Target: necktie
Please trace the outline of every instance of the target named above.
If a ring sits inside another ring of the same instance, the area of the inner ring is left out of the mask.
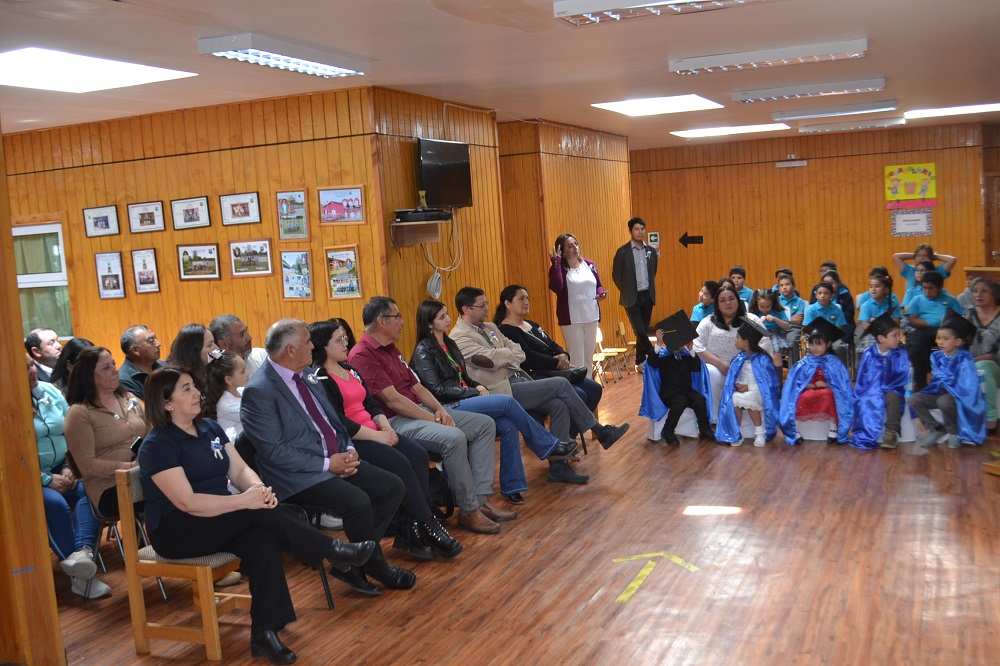
[[[326,444],[328,457],[340,451],[340,447],[336,432],[324,416],[314,397],[299,374],[294,374],[293,380],[309,414],[314,424],[322,435]]]

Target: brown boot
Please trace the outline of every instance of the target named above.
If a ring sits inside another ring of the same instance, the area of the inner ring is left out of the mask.
[[[513,510],[502,509],[493,505],[489,500],[486,500],[479,510],[488,518],[496,522],[503,522],[515,520],[518,516],[517,512]]]
[[[458,521],[458,526],[466,530],[482,534],[495,534],[500,532],[500,526],[488,518],[478,509],[477,509],[468,514],[460,514]]]

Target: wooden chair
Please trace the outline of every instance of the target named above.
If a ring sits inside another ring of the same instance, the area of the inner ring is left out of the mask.
[[[630,350],[626,347],[603,347],[603,340],[604,338],[602,330],[598,327],[597,342],[598,352],[603,354],[614,362],[616,372],[619,379],[623,378],[622,373],[623,368],[626,374],[631,374],[628,365],[625,361]]]
[[[180,641],[205,645],[207,660],[217,661],[222,659],[218,617],[234,609],[250,609],[251,596],[244,594],[215,592],[214,582],[238,568],[240,561],[234,554],[222,552],[203,557],[174,560],[162,557],[150,546],[139,548],[135,523],[134,503],[143,501],[144,493],[138,479],[139,467],[115,472],[121,519],[120,531],[123,543],[126,575],[136,653],[149,653],[149,639]],[[187,619],[175,625],[152,623],[147,620],[142,577],[176,578],[191,581],[195,613]]]
[[[633,364],[636,357],[636,341],[629,341],[627,338],[626,328],[624,322],[619,322],[616,331],[616,335],[619,346],[623,347],[627,350],[624,357],[624,361],[628,367],[629,358],[633,359]]]

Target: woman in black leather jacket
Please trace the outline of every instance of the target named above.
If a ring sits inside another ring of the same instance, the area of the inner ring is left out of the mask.
[[[447,335],[451,322],[446,306],[439,301],[425,300],[419,305],[416,320],[418,340],[409,364],[422,383],[441,404],[460,410],[483,414],[493,418],[501,441],[500,460],[500,481],[501,493],[507,501],[516,504],[524,503],[521,494],[528,488],[521,457],[519,433],[524,436],[525,442],[538,457],[553,462],[571,457],[577,443],[560,442],[534,419],[509,395],[491,395],[486,387],[472,380],[465,372],[465,361],[454,342]]]

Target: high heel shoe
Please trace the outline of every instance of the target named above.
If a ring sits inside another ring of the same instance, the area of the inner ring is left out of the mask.
[[[268,657],[273,664],[285,665],[295,663],[297,658],[294,652],[284,645],[274,630],[268,630],[251,634],[250,649],[252,658]]]

